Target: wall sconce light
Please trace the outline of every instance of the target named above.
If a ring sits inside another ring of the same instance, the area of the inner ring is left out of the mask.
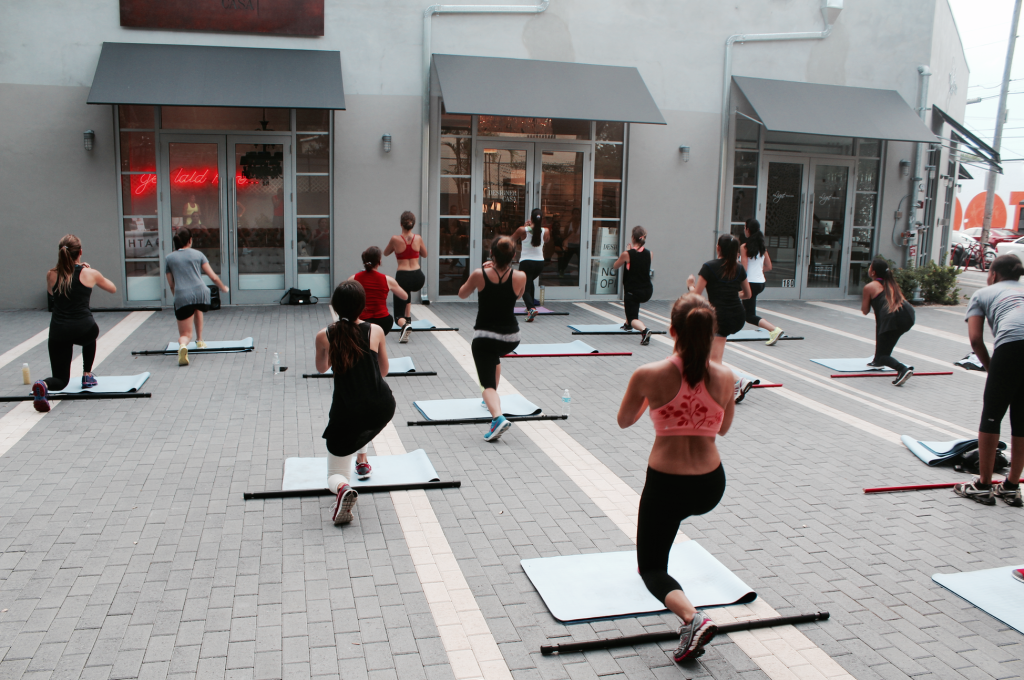
[[[382,136],[383,150],[386,153],[390,153],[392,146],[392,137],[390,133],[386,133]]]
[[[89,129],[89,130],[84,131],[84,147],[86,151],[92,151],[94,147],[95,135],[93,130]]]
[[[688,162],[690,157],[690,147],[681,145],[679,148],[679,153],[680,151],[682,162]]]
[[[901,160],[899,164],[900,174],[903,178],[909,176],[910,172],[910,165],[911,165],[909,160]]]

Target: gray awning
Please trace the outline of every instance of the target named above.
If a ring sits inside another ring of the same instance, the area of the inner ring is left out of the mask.
[[[447,113],[474,114],[664,124],[664,119],[636,68],[562,62],[434,54],[432,66]]]
[[[933,112],[952,128],[951,135],[954,141],[958,142],[962,145],[960,150],[978,156],[981,161],[987,162],[990,168],[998,173],[1002,174],[1000,153],[985,142],[952,117],[937,106],[933,106]],[[960,172],[965,172],[962,167]],[[968,175],[969,180],[973,178]]]
[[[816,84],[734,76],[734,81],[755,111],[765,128],[771,131],[929,143],[936,143],[937,139],[897,91],[889,90]]]
[[[122,43],[104,43],[88,98],[88,104],[107,104],[344,109],[345,104],[339,51],[326,51]]]

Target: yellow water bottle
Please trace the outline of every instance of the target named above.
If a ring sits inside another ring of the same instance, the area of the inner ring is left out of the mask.
[[[22,368],[23,384],[30,385],[31,381],[29,365],[26,363],[24,363]]]

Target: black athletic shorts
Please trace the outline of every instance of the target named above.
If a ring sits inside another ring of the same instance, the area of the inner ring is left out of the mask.
[[[519,345],[519,341],[512,342],[482,337],[472,339],[471,350],[480,383],[483,388],[496,389],[497,385],[496,369],[500,363],[500,358],[516,349]]]
[[[210,309],[210,304],[195,304],[193,305],[188,305],[175,309],[175,316],[177,320],[186,320],[192,317],[197,312],[207,313]]]
[[[386,336],[393,329],[394,323],[394,317],[390,315],[385,317],[369,319],[360,319],[363,321],[379,326],[383,331]]]
[[[722,310],[716,310],[717,326],[716,337],[726,337],[743,329],[746,322],[744,307],[740,306],[737,310],[732,309]]]
[[[1024,340],[1005,342],[992,352],[984,393],[982,415],[979,432],[1000,435],[1000,424],[1009,409],[1012,437],[1024,437]]]

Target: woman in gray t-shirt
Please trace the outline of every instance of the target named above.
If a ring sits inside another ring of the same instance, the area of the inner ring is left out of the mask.
[[[192,235],[189,229],[184,227],[177,230],[173,240],[176,249],[165,258],[166,274],[171,291],[174,295],[174,302],[179,338],[179,366],[189,365],[187,346],[191,339],[193,323],[196,331],[196,348],[202,348],[206,346],[202,339],[203,325],[203,313],[209,311],[211,299],[210,291],[200,275],[205,274],[225,293],[229,290],[213,270],[204,254],[192,248]]]

